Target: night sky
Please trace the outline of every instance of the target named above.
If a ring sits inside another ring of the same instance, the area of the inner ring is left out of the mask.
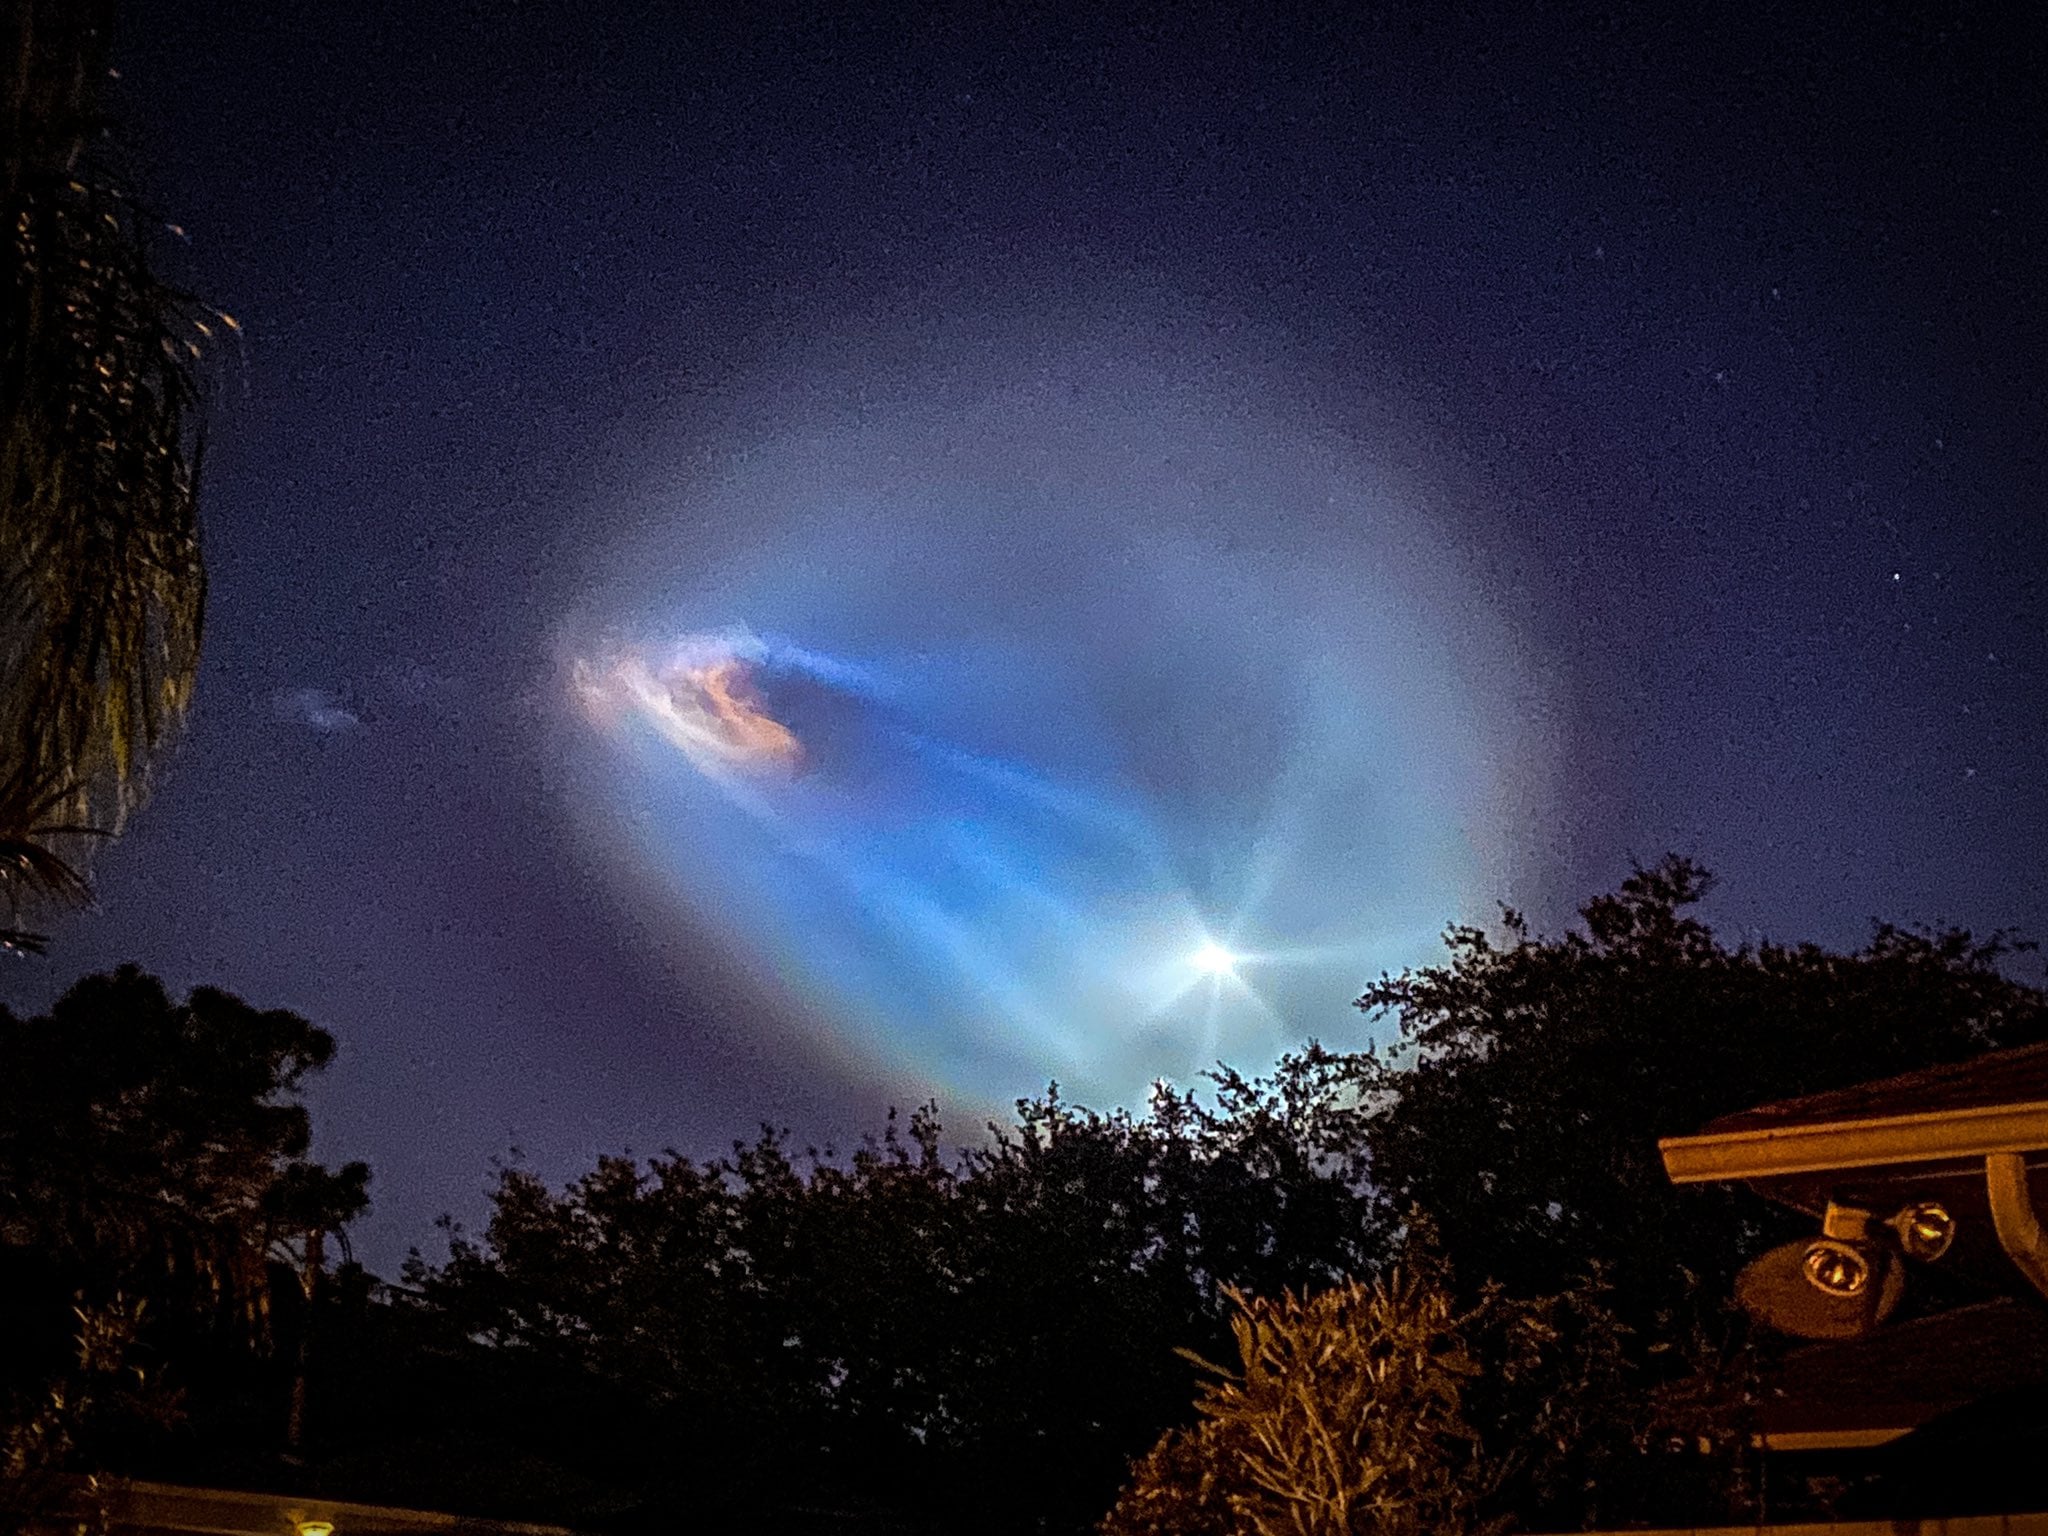
[[[307,1013],[343,1044],[316,1097],[321,1152],[377,1168],[362,1252],[387,1271],[442,1210],[474,1222],[494,1157],[564,1178],[605,1150],[713,1152],[766,1118],[836,1142],[933,1093],[961,1131],[1047,1079],[1105,1105],[1222,1056],[1251,1069],[1306,1037],[1361,1043],[1358,986],[1505,900],[1553,927],[1641,859],[1689,851],[1723,877],[1708,914],[1729,933],[1857,943],[1874,917],[2048,931],[2048,562],[2043,45],[1993,6],[1848,7],[1826,22],[1709,9],[1416,6],[1348,18],[929,7],[911,18],[585,4],[124,5],[115,111],[149,194],[183,230],[174,273],[243,322],[212,416],[203,501],[212,589],[199,704],[155,799],[101,864],[100,907],[5,981],[17,1008],[120,960]],[[1222,976],[1190,963],[1211,943],[1242,958]]]

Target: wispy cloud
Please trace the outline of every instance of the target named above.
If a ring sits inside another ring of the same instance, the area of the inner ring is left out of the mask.
[[[274,698],[275,711],[280,718],[323,735],[331,735],[355,730],[362,725],[360,716],[344,704],[338,695],[329,690],[312,687],[300,687],[278,691]]]

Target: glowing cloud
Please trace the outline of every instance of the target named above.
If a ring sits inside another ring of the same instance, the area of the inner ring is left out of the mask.
[[[1072,359],[1040,384],[955,378],[950,346],[941,365],[897,369],[898,408],[758,439],[727,471],[656,492],[634,520],[662,534],[626,548],[583,624],[564,636],[570,690],[599,731],[583,810],[625,871],[740,955],[782,1012],[864,1059],[985,1102],[1039,1089],[1050,1078],[1097,1103],[1135,1100],[1155,1078],[1186,1079],[1220,1058],[1254,1068],[1310,1035],[1338,1040],[1362,1025],[1349,1000],[1381,969],[1429,959],[1444,921],[1474,915],[1499,884],[1490,826],[1500,766],[1529,777],[1498,692],[1520,688],[1499,633],[1396,495],[1328,445],[1139,377],[1126,361]]]
[[[755,680],[756,662],[737,648],[740,643],[707,636],[679,649],[664,665],[636,655],[619,655],[602,665],[578,661],[572,681],[592,717],[615,725],[629,714],[653,726],[701,770],[714,775],[792,772],[803,762],[803,747],[794,733],[763,710]]]

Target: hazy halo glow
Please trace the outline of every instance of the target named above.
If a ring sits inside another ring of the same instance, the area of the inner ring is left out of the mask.
[[[1189,1081],[1220,1059],[1254,1071],[1310,1035],[1336,1043],[1363,1028],[1351,1001],[1382,970],[1431,960],[1445,921],[1485,910],[1496,772],[1518,768],[1494,725],[1512,715],[1476,689],[1516,685],[1512,659],[1419,520],[1339,446],[1262,422],[1240,404],[1205,409],[1183,377],[1099,357],[1068,358],[1032,380],[976,381],[968,359],[1004,354],[953,342],[927,369],[862,360],[891,390],[860,390],[860,416],[755,439],[713,474],[692,467],[634,517],[646,530],[563,639],[565,683],[592,753],[572,790],[638,901],[661,903],[744,963],[770,1017],[924,1086],[996,1104],[1055,1080],[1081,1102],[1137,1104],[1155,1079]],[[1257,986],[1215,934],[1259,933]]]

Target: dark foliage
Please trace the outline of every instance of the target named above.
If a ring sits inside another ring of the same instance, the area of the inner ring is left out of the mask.
[[[1597,1261],[1627,1319],[1647,1337],[1664,1337],[1703,1297],[1726,1297],[1735,1267],[1754,1252],[1771,1217],[1760,1201],[1724,1186],[1672,1190],[1656,1150],[1659,1137],[1692,1133],[1718,1114],[2048,1038],[2048,995],[2000,969],[2023,948],[2006,937],[1879,927],[1865,947],[1844,955],[1812,945],[1724,945],[1691,911],[1711,882],[1699,866],[1678,858],[1637,873],[1583,909],[1584,930],[1541,939],[1510,911],[1503,943],[1475,929],[1453,929],[1448,963],[1381,980],[1359,1005],[1400,1025],[1392,1047],[1360,1058],[1358,1084],[1372,1106],[1363,1140],[1383,1218],[1420,1208],[1460,1266],[1531,1294],[1559,1290]]]
[[[1119,1529],[1225,1529],[1244,1515],[1211,1495],[1243,1486],[1242,1415],[1196,1417],[1197,1366],[1231,1353],[1234,1290],[1268,1323],[1353,1315],[1374,1294],[1388,1338],[1415,1325],[1472,1364],[1455,1383],[1468,1478],[1455,1489],[1416,1463],[1471,1528],[1710,1523],[1754,1512],[1754,1468],[1722,1397],[1750,1368],[1725,1304],[1732,1271],[1773,1234],[1767,1208],[1742,1193],[1670,1188],[1654,1144],[1727,1111],[2043,1037],[2048,997],[2008,977],[2014,944],[1883,928],[1858,952],[1722,944],[1692,915],[1705,875],[1671,861],[1586,907],[1584,930],[1544,940],[1509,915],[1502,939],[1456,929],[1445,965],[1382,980],[1362,1002],[1397,1028],[1384,1050],[1344,1056],[1311,1046],[1262,1080],[1222,1071],[1202,1096],[1161,1091],[1143,1116],[1092,1113],[1049,1093],[973,1147],[948,1152],[928,1110],[843,1156],[796,1151],[772,1132],[716,1161],[608,1159],[560,1191],[515,1168],[498,1179],[488,1225],[385,1289],[349,1267],[326,1274],[318,1238],[360,1208],[365,1171],[310,1166],[298,1086],[333,1050],[320,1030],[202,989],[180,1006],[134,971],[83,982],[44,1020],[0,1019],[0,1251],[14,1327],[42,1352],[9,1364],[16,1445],[34,1440],[37,1388],[60,1379],[106,1413],[62,1454],[109,1465],[621,1531],[682,1510],[759,1531],[1081,1531],[1095,1525],[1146,1457]],[[143,1383],[178,1387],[169,1428],[120,1376],[139,1362]],[[1393,1262],[1429,1281],[1421,1312],[1386,1301]],[[1390,1446],[1407,1410],[1392,1398],[1372,1409]],[[1302,1378],[1352,1402],[1363,1377]]]
[[[1448,963],[1380,981],[1359,1006],[1400,1026],[1390,1047],[1358,1057],[1356,1083],[1367,1105],[1362,1140],[1382,1224],[1416,1212],[1460,1270],[1531,1298],[1566,1292],[1591,1271],[1605,1278],[1630,1356],[1632,1389],[1618,1396],[1608,1433],[1584,1437],[1584,1465],[1523,1507],[1524,1520],[1567,1528],[1604,1517],[1680,1523],[1752,1516],[1756,1470],[1739,1412],[1759,1344],[1729,1304],[1735,1270],[1769,1243],[1793,1235],[1793,1219],[1736,1186],[1671,1187],[1656,1149],[1660,1137],[1693,1133],[1717,1115],[2048,1037],[2048,994],[2007,974],[2028,947],[2005,936],[1878,927],[1863,948],[1844,954],[1809,945],[1723,944],[1692,912],[1712,883],[1700,866],[1673,857],[1583,908],[1583,930],[1545,939],[1508,911],[1501,941],[1474,929],[1453,929]]]
[[[411,1267],[418,1305],[441,1326],[443,1352],[520,1382],[518,1404],[492,1420],[503,1440],[472,1452],[542,1458],[645,1505],[680,1497],[782,1511],[792,1525],[877,1511],[950,1529],[966,1518],[990,1530],[1081,1529],[1108,1503],[1130,1455],[1182,1412],[1193,1380],[1176,1347],[1221,1342],[1221,1286],[1319,1285],[1371,1263],[1360,1199],[1323,1105],[1331,1060],[1311,1052],[1263,1083],[1225,1079],[1217,1108],[1163,1094],[1146,1119],[1077,1111],[1053,1096],[1029,1104],[986,1145],[947,1158],[929,1112],[896,1126],[843,1161],[793,1156],[772,1134],[709,1166],[671,1155],[644,1166],[611,1160],[558,1196],[518,1171],[503,1175],[483,1242],[456,1237],[446,1265]]]
[[[1531,1488],[1543,1486],[1570,1456],[1590,1421],[1612,1413],[1619,1362],[1618,1341],[1597,1286],[1532,1303],[1484,1286],[1474,1302],[1462,1303],[1441,1264],[1427,1256],[1369,1283],[1354,1280],[1308,1296],[1249,1297],[1232,1292],[1237,1367],[1213,1367],[1193,1425],[1172,1431],[1134,1466],[1130,1483],[1100,1528],[1105,1536],[1188,1536],[1216,1530],[1267,1536],[1486,1536],[1513,1526]],[[1534,1404],[1536,1411],[1507,1420],[1482,1410],[1504,1396]]]
[[[331,1172],[306,1160],[310,1124],[298,1091],[333,1056],[333,1039],[291,1012],[259,1010],[223,992],[202,987],[177,1004],[154,979],[131,968],[78,982],[44,1016],[22,1019],[0,1009],[0,1333],[11,1345],[0,1359],[0,1431],[17,1472],[75,1465],[143,1470],[229,1428],[253,1447],[281,1445],[288,1387],[320,1236],[340,1229],[367,1206],[368,1168],[357,1162]]]

